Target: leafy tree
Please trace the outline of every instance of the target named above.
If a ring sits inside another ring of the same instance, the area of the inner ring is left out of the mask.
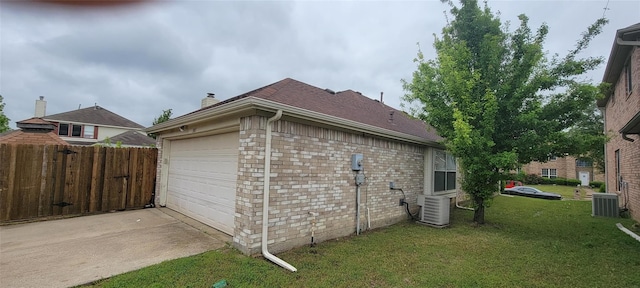
[[[602,115],[594,103],[592,109],[587,110],[583,118],[578,121],[575,126],[568,131],[569,137],[574,140],[578,147],[576,150],[581,154],[573,154],[576,158],[593,162],[594,167],[603,172],[605,171],[604,144],[605,145],[611,137],[603,133],[604,129],[604,120]]]
[[[154,118],[153,123],[153,125],[168,121],[172,115],[172,109],[166,109],[168,110],[163,110],[160,116],[156,118]]]
[[[5,103],[3,103],[3,98],[1,94],[0,96],[0,133],[10,130],[9,123],[10,119],[9,118],[5,116],[4,111]]]
[[[528,18],[523,14],[519,15],[520,24],[512,33],[491,10],[485,2],[484,7],[479,7],[477,0],[461,0],[459,8],[450,0],[441,0],[451,7],[452,20],[443,28],[441,36],[435,37],[434,46],[437,55],[435,59],[426,60],[420,49],[415,60],[417,67],[410,82],[403,80],[403,86],[407,94],[402,98],[408,105],[421,105],[418,116],[432,125],[445,140],[446,147],[457,158],[462,176],[461,188],[471,196],[475,209],[473,221],[479,224],[484,224],[484,212],[495,192],[499,190],[499,181],[507,173],[522,164],[535,160],[545,161],[550,155],[579,154],[580,145],[576,145],[567,129],[573,127],[586,116],[585,111],[595,102],[600,90],[579,77],[603,62],[603,57],[577,58],[578,54],[587,47],[591,39],[600,32],[607,20],[599,19],[584,32],[573,50],[563,57],[556,55],[549,58],[542,48],[549,29],[545,23],[534,32],[528,27]]]
[[[154,119],[152,124],[155,125],[159,124],[160,123],[168,121],[172,115],[172,109],[166,109],[168,110],[163,110],[160,116]],[[156,135],[152,133],[151,133],[147,135],[155,139],[156,137]]]

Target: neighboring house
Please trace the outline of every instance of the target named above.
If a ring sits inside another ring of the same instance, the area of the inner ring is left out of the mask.
[[[136,131],[128,131],[109,138],[101,141],[94,145],[110,147],[155,147],[156,140],[150,137],[143,133]]]
[[[135,131],[140,134],[146,136],[143,130],[143,126],[97,105],[81,109],[50,115],[46,115],[46,102],[43,96],[40,96],[40,100],[36,100],[35,116],[56,124],[55,132],[64,140],[73,145],[92,145],[107,138],[112,138],[120,134],[131,131]]]
[[[640,134],[640,23],[617,30],[602,82],[612,84],[609,94],[597,102],[598,106],[603,108],[605,121],[605,130],[611,137],[610,141],[605,145],[606,171],[606,183],[607,191],[619,193],[621,205],[629,209],[633,218],[640,221],[640,138],[637,134]]]
[[[310,243],[313,228],[316,242],[354,234],[358,226],[362,229],[380,227],[406,220],[409,216],[398,201],[404,197],[415,212],[417,194],[455,196],[457,192],[456,160],[446,153],[435,130],[419,120],[411,118],[404,113],[352,90],[338,92],[319,88],[289,78],[148,128],[147,132],[156,133],[159,152],[156,204],[176,210],[233,236],[233,245],[243,252],[251,255],[260,251],[263,232],[263,204],[268,206],[268,231],[264,240],[272,251],[279,252]],[[360,191],[360,219],[357,218],[357,191]],[[356,187],[356,175],[364,176],[364,184]],[[402,190],[390,190],[390,182]],[[268,194],[267,204],[262,200]]]
[[[522,166],[521,171],[527,174],[535,174],[545,178],[556,178],[577,179],[581,181],[581,185],[588,186],[591,181],[604,181],[604,174],[599,171],[598,169],[593,167],[592,162],[578,159],[571,156],[567,156],[565,157],[550,157],[547,162],[540,162],[534,161]]]
[[[62,139],[54,132],[55,128],[54,124],[39,118],[32,118],[16,122],[16,124],[19,130],[14,130],[3,133],[0,134],[0,144],[34,144],[57,145],[70,145]]]

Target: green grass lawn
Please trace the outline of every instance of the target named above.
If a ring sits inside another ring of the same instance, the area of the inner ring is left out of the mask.
[[[297,267],[299,272],[292,273],[260,258],[247,257],[230,248],[166,262],[105,280],[94,285],[101,287],[210,287],[219,280],[226,279],[230,287],[640,287],[640,243],[617,229],[615,223],[619,222],[629,228],[633,222],[629,219],[591,218],[591,201],[552,201],[519,197],[496,197],[486,212],[487,225],[477,227],[470,224],[473,211],[456,209],[452,212],[451,227],[444,229],[435,229],[411,222],[407,222],[355,236],[321,243],[314,248],[302,247],[277,256]]]

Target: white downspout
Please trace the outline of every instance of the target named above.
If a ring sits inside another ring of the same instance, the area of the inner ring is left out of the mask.
[[[263,256],[267,259],[282,267],[294,272],[298,270],[288,263],[270,253],[267,246],[268,240],[268,220],[270,184],[270,175],[271,143],[271,123],[272,123],[280,119],[282,115],[282,110],[278,110],[275,116],[267,120],[266,127],[265,159],[263,189],[263,198],[262,243],[261,242]]]
[[[607,151],[607,143],[609,142],[605,142],[604,147],[604,160],[605,158],[604,165],[604,176],[605,194],[610,188],[608,181],[609,169],[607,169],[608,164]],[[607,133],[607,129],[606,112],[606,103],[605,106],[600,109],[603,119],[603,133],[606,137]],[[616,190],[611,190],[614,191]]]

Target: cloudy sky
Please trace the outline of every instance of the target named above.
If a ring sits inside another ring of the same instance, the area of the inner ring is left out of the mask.
[[[45,96],[48,115],[97,104],[147,127],[165,109],[173,109],[174,117],[198,109],[202,98],[210,91],[223,100],[289,77],[319,87],[337,91],[353,89],[375,99],[384,90],[384,103],[400,109],[400,98],[403,94],[400,79],[409,79],[416,66],[413,62],[419,42],[427,58],[433,58],[433,34],[439,34],[446,21],[444,12],[448,7],[438,1],[220,1],[153,1],[120,7],[80,9],[68,5],[26,4],[3,0],[0,5],[0,94],[4,97],[5,113],[11,120],[14,129],[16,121],[33,117],[35,100],[40,96]],[[583,55],[608,57],[616,30],[640,22],[640,1],[501,1],[489,0],[492,11],[500,11],[502,20],[517,25],[517,15],[523,13],[529,16],[531,27],[537,27],[545,21],[551,28],[545,48],[550,53],[565,53],[572,48],[582,31],[605,12],[610,22]],[[600,82],[605,66],[588,75],[595,83]]]

